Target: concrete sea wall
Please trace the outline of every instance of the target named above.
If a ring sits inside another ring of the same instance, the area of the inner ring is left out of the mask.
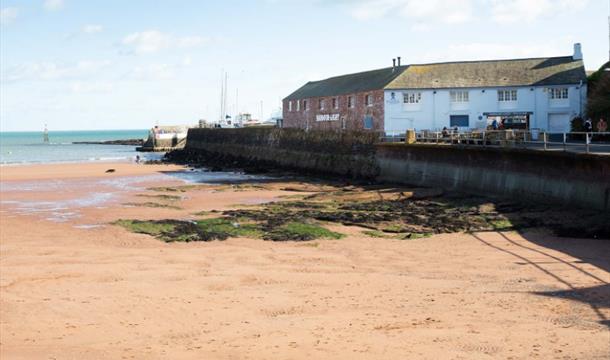
[[[483,194],[488,193],[518,199],[564,204],[610,211],[610,157],[560,152],[546,152],[526,150],[493,148],[481,148],[427,145],[379,144],[377,148],[376,159],[380,169],[379,180],[391,181],[424,186],[435,186]]]
[[[422,186],[435,186],[480,194],[497,195],[526,200],[563,204],[610,211],[610,157],[560,152],[547,152],[513,149],[428,145],[378,144],[379,134],[370,132],[305,131],[300,129],[252,128],[248,129],[190,129],[183,157],[196,161],[213,155],[250,164],[258,162],[265,165],[312,172]]]

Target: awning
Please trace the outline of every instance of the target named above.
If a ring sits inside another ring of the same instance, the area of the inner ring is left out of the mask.
[[[490,116],[495,117],[495,116],[502,117],[507,116],[505,117],[512,116],[524,116],[531,115],[534,113],[532,112],[486,112],[482,114],[490,118]]]

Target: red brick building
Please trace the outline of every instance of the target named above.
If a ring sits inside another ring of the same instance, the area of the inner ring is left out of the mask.
[[[384,131],[384,87],[402,73],[406,66],[399,66],[335,77],[324,80],[309,82],[294,92],[283,100],[283,127],[310,129],[360,129],[380,131]]]

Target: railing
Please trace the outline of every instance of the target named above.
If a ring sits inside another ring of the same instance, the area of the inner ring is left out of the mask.
[[[547,151],[565,151],[610,154],[610,132],[585,132],[555,133],[532,130],[488,130],[457,132],[452,130],[442,131],[429,131],[423,130],[415,134],[416,142],[422,143],[469,146],[496,147],[509,147],[542,150]],[[382,142],[390,143],[395,142],[404,142],[406,138],[406,132],[386,132],[382,138]]]

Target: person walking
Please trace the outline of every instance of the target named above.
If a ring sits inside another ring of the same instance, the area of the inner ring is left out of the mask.
[[[597,124],[597,131],[600,132],[606,132],[608,127],[607,123],[604,118],[600,118],[600,119]]]

